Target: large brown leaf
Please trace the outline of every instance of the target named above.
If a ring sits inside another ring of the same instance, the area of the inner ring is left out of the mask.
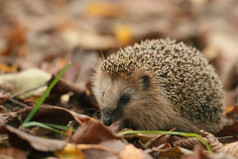
[[[32,148],[39,151],[43,151],[46,152],[59,150],[63,148],[66,143],[65,141],[53,139],[48,139],[34,136],[17,129],[11,126],[7,125],[0,127],[0,134],[8,134],[9,137],[9,141],[11,145],[20,149],[26,150],[30,148]]]

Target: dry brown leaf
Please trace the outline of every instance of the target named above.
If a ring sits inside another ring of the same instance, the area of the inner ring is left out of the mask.
[[[100,145],[105,146],[109,148],[114,151],[118,151],[117,152],[121,151],[125,148],[126,144],[126,143],[121,140],[117,139],[111,139],[113,140],[109,140],[101,142]]]
[[[84,149],[82,150],[83,152],[87,157],[87,158],[94,159],[103,158],[107,158],[118,159],[118,153],[124,149],[125,145],[122,141],[117,139],[112,139],[114,140],[109,140],[99,143],[101,144],[96,145],[88,144],[90,145],[79,146]],[[84,144],[79,144],[82,145]]]
[[[227,106],[224,112],[224,113],[229,119],[233,119],[237,117],[238,115],[238,105],[233,105],[235,106]]]
[[[87,83],[91,80],[90,78],[95,70],[95,66],[97,66],[99,60],[98,55],[96,51],[89,51],[81,49],[76,49],[74,53],[74,58],[77,59],[77,63],[80,65],[77,79],[76,80],[76,84],[78,88],[82,91],[86,91],[87,89]]]
[[[227,145],[223,147],[223,148],[220,152],[229,154],[237,158],[238,158],[238,142],[234,142],[234,143],[227,144]]]
[[[30,151],[24,151],[13,147],[9,147],[7,148],[1,148],[0,151],[0,159],[27,159],[27,157]]]
[[[206,153],[205,152],[205,148],[200,145],[196,145],[198,146],[195,146],[194,151],[194,153],[188,155],[182,156],[182,159],[207,159],[208,158],[208,154]]]
[[[49,139],[37,137],[26,133],[15,128],[11,126],[6,125],[1,127],[0,128],[0,133],[3,134],[8,134],[9,138],[9,144],[13,146],[22,149],[27,149],[31,147],[35,149],[36,150],[46,152],[54,151],[62,149],[66,143],[67,142],[65,142],[61,140]]]
[[[148,148],[158,147],[163,144],[166,145],[162,148],[172,147],[171,146],[168,142],[169,137],[170,139],[170,135],[159,135],[159,136],[152,140],[150,142],[148,146]]]
[[[118,151],[113,150],[107,147],[102,145],[88,144],[79,144],[77,145],[68,143],[64,148],[63,150],[57,151],[55,152],[56,156],[61,157],[64,159],[70,158],[70,157],[74,159],[74,158],[76,159],[77,157],[81,159],[88,158],[92,159],[103,158],[108,158],[106,157],[115,158],[113,157],[117,158],[116,156],[118,155]]]
[[[200,140],[196,137],[192,137],[188,138],[185,138],[178,140],[172,143],[176,146],[177,146],[192,150],[193,149],[195,145],[200,144],[201,144]]]
[[[151,157],[140,149],[137,148],[130,144],[130,145],[125,146],[125,149],[123,150],[119,153],[119,157],[122,159],[129,159],[127,158],[134,159],[152,159],[152,157]]]
[[[85,12],[86,16],[94,17],[97,16],[101,16],[114,18],[120,16],[122,14],[123,10],[123,8],[118,4],[110,2],[111,3],[104,1],[100,1],[102,2],[90,2],[87,7]]]
[[[68,62],[68,60],[60,56],[61,57],[56,56],[58,57],[48,57],[48,59],[46,59],[46,60],[42,62],[40,67],[42,70],[47,72],[51,74],[58,74]]]
[[[200,145],[196,145],[194,149],[194,152],[190,154],[184,156],[180,159],[235,159],[234,157],[228,154],[221,152],[223,153],[218,152],[220,153],[216,153],[210,154],[206,151],[204,147]]]
[[[226,136],[232,136],[234,141],[234,139],[237,140],[238,140],[238,121],[235,122],[231,124],[233,125],[224,126],[222,130],[221,130],[217,133],[214,135],[219,137]]]
[[[155,158],[160,158],[164,159],[165,158],[180,159],[182,157],[183,153],[181,151],[178,147],[171,147],[173,148],[159,149],[152,149],[152,152],[150,154]]]
[[[72,137],[71,142],[81,144],[97,144],[104,141],[115,139],[120,139],[120,138],[116,136],[107,128],[100,122],[96,120],[89,120],[88,122],[84,122],[77,130]]]
[[[87,115],[78,114],[67,109],[62,108],[54,106],[46,105],[42,105],[38,110],[32,119],[32,121],[36,121],[44,123],[49,123],[54,124],[65,125],[65,126],[71,121],[75,122],[74,123],[74,126],[81,125],[79,124],[85,121],[90,119],[89,118]],[[33,108],[24,108],[26,109],[22,109],[16,112],[16,116],[12,117],[9,116],[7,120],[7,124],[18,128],[21,124],[19,120],[19,117],[21,117],[23,121],[29,113],[32,109]],[[49,135],[54,136],[55,132],[51,131],[47,131],[43,133],[49,133],[44,135]],[[43,134],[39,134],[43,128],[34,131],[34,132],[39,135],[43,135]]]
[[[8,92],[2,91],[0,88],[0,105],[4,103],[4,102],[10,98],[11,94]]]
[[[206,132],[205,133],[202,129],[200,132],[202,136],[206,139],[211,148],[213,152],[220,152],[222,150],[223,146],[216,138],[213,134]]]
[[[132,143],[138,147],[141,147],[146,148],[146,145],[149,145],[152,139],[158,137],[160,137],[154,134],[135,134],[133,135],[127,135],[123,137],[128,140],[131,144]],[[126,131],[131,129],[125,129],[123,131],[125,130]]]
[[[4,33],[4,38],[7,39],[7,49],[2,52],[0,52],[0,56],[2,54],[13,54],[17,53],[21,56],[22,55],[27,53],[25,52],[20,51],[23,49],[22,48],[20,48],[25,46],[24,44],[26,41],[26,33],[27,31],[25,27],[21,24],[16,22],[15,24],[8,26]]]
[[[3,126],[4,125],[6,121],[4,117],[1,115],[0,116],[0,126]]]
[[[84,155],[91,159],[104,158],[110,157],[111,158],[119,158],[115,156],[115,155],[119,154],[116,152],[119,152],[123,150],[125,146],[125,143],[124,143],[117,137],[107,128],[100,122],[95,120],[91,120],[87,122],[86,122],[80,126],[73,136],[71,142],[81,143],[80,144],[76,146],[81,149],[83,151]],[[84,145],[87,144],[89,145]]]

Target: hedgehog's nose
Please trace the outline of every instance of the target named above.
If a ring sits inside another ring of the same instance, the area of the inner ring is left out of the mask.
[[[106,126],[110,126],[112,123],[112,121],[110,117],[106,116],[103,117],[103,122]]]

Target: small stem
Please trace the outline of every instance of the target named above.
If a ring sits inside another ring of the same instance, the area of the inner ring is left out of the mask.
[[[27,108],[32,107],[28,105],[17,100],[10,98],[9,97],[8,101],[12,102],[21,106],[25,108]]]
[[[45,83],[35,87],[28,90],[23,91],[15,94],[11,96],[11,98],[15,98],[21,95],[31,92],[40,88],[44,86],[47,86],[48,82]]]

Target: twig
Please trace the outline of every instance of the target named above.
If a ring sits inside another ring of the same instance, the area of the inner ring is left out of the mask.
[[[10,97],[11,98],[15,98],[21,95],[31,92],[44,86],[47,86],[48,84],[48,82],[45,83],[35,87],[28,90],[25,90],[15,94]]]
[[[32,107],[19,101],[11,98],[9,98],[8,101],[10,101],[19,105],[25,108],[27,108]]]

